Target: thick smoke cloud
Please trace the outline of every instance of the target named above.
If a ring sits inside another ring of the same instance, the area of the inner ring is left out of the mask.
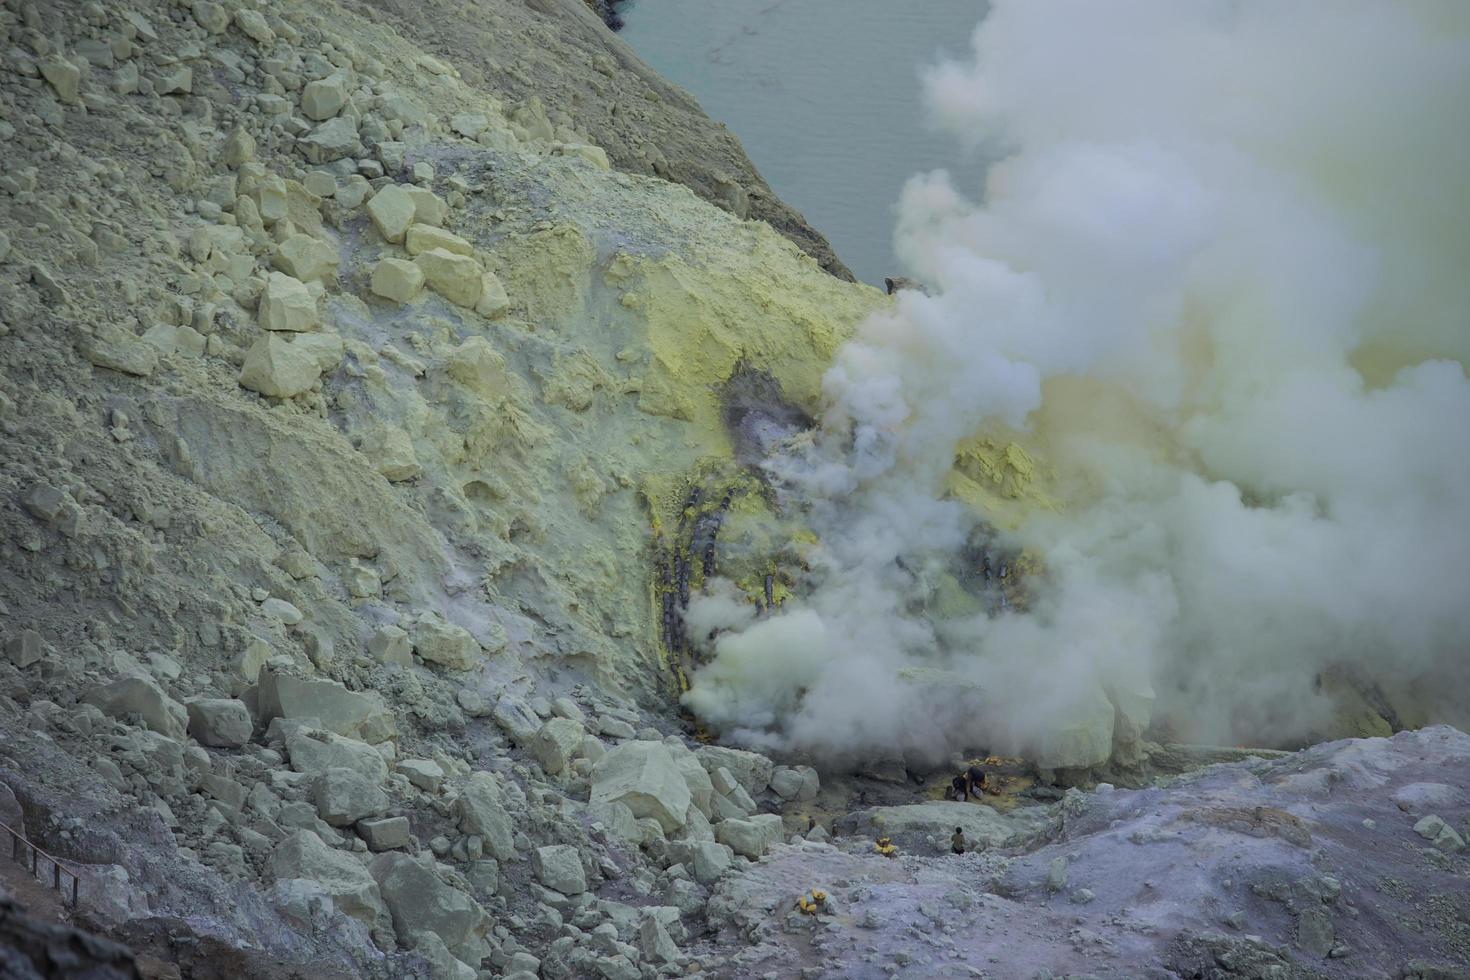
[[[982,745],[1077,762],[1118,721],[1155,716],[1185,740],[1286,742],[1340,728],[1345,688],[1320,683],[1323,672],[1384,691],[1406,722],[1461,721],[1470,695],[1470,249],[1470,8],[1456,3],[1128,2],[998,2],[974,35],[972,57],[927,71],[928,104],[937,123],[963,141],[1005,150],[975,203],[943,172],[914,177],[901,199],[898,252],[930,294],[909,291],[864,324],[827,374],[821,430],[769,464],[785,498],[820,534],[803,595],[759,621],[727,594],[694,600],[695,637],[716,634],[687,701],[731,738],[831,755],[929,755]],[[978,518],[944,491],[960,440],[1006,426],[1043,451],[1059,508],[1036,507],[998,543],[1044,557],[1027,610],[982,611],[942,600]]]

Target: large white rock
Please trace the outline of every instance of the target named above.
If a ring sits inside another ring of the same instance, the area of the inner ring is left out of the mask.
[[[387,809],[388,799],[376,782],[353,769],[343,768],[328,768],[317,775],[312,784],[313,803],[321,819],[335,827],[349,826],[359,820],[380,815]]]
[[[425,281],[424,273],[415,263],[406,260],[391,257],[381,259],[374,267],[369,285],[373,293],[386,299],[401,303],[406,303],[412,300],[421,290]]]
[[[483,927],[485,916],[483,909],[466,893],[445,883],[438,875],[415,859],[401,853],[389,852],[378,856],[371,864],[371,875],[378,885],[400,941],[412,947],[416,935],[427,932],[437,935],[451,951],[466,944]]]
[[[367,743],[328,731],[297,729],[286,737],[286,746],[291,768],[295,771],[313,773],[333,768],[345,768],[358,773],[376,784],[386,779],[388,774],[387,764],[380,752]]]
[[[315,299],[304,283],[293,276],[273,270],[260,297],[258,314],[261,326],[269,331],[305,332],[315,329],[319,321]]]
[[[721,746],[703,746],[695,752],[696,756],[707,771],[712,772],[721,767],[726,768],[747,792],[753,796],[765,792],[774,771],[774,763],[768,758],[757,753]]]
[[[461,671],[470,670],[485,659],[483,650],[469,631],[455,624],[447,622],[436,615],[425,615],[415,626],[413,636],[415,650],[425,661]]]
[[[322,373],[319,353],[309,345],[292,343],[278,334],[266,333],[259,336],[246,353],[238,381],[241,386],[270,397],[289,398],[307,391],[318,381]]]
[[[432,248],[416,256],[415,262],[423,272],[428,286],[450,302],[463,307],[474,308],[481,295],[483,270],[479,263],[471,257],[450,252],[442,248]]]
[[[587,890],[587,883],[579,852],[576,847],[569,845],[550,845],[534,849],[531,857],[533,869],[542,885],[568,896],[580,895]]]
[[[779,815],[759,814],[747,819],[726,819],[715,825],[714,831],[716,840],[719,844],[727,846],[736,854],[755,860],[759,859],[769,845],[780,839],[781,828]],[[775,827],[767,818],[775,818]]]
[[[780,797],[789,801],[805,801],[815,798],[820,787],[817,771],[810,766],[783,767],[775,768],[770,780],[770,788]]]
[[[464,256],[474,256],[474,247],[470,242],[451,232],[435,226],[422,223],[416,223],[407,230],[405,242],[408,253],[414,256],[436,248]]]
[[[608,752],[592,769],[591,804],[618,802],[626,804],[636,817],[655,819],[667,834],[684,826],[691,795],[683,774],[669,749],[660,742],[630,741],[622,744]]]
[[[308,234],[298,233],[290,236],[276,247],[272,256],[272,264],[280,271],[302,282],[329,279],[335,276],[339,258],[337,251],[328,244]],[[315,309],[314,302],[310,308],[314,317]]]
[[[326,679],[293,677],[267,669],[261,671],[257,693],[257,710],[262,726],[278,717],[287,719],[314,718],[325,728],[338,734],[359,738],[371,743],[383,741],[397,732],[392,714],[377,696],[349,691],[340,683]]]
[[[235,699],[197,698],[186,702],[189,734],[202,745],[214,747],[236,748],[244,745],[249,741],[253,731],[253,722],[247,707],[243,702]]]
[[[509,815],[503,805],[499,784],[491,774],[484,772],[474,772],[468,777],[456,806],[459,828],[464,834],[482,836],[486,851],[497,860],[505,861],[514,857],[513,828]]]
[[[581,748],[585,734],[582,724],[567,718],[553,718],[546,721],[528,743],[528,749],[546,773],[553,775],[563,771],[569,764],[571,759]]]
[[[276,846],[270,855],[269,866],[272,875],[278,880],[305,879],[318,883],[343,913],[372,926],[387,913],[379,888],[367,868],[349,854],[329,847],[312,831],[300,830]]]
[[[188,721],[188,713],[184,706],[171,698],[150,678],[136,675],[122,677],[110,683],[93,687],[83,694],[82,701],[96,706],[107,716],[121,719],[131,715],[138,715],[149,729],[176,740],[184,737]]]
[[[410,226],[414,223],[416,215],[415,202],[403,185],[389,184],[380,189],[368,202],[366,208],[372,222],[385,241],[396,244],[402,243]]]
[[[325,78],[309,82],[302,91],[301,102],[302,111],[310,120],[322,121],[335,117],[345,104],[349,94],[348,80],[343,73],[337,72]]]

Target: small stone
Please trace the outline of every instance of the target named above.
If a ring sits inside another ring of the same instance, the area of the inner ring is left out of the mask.
[[[432,615],[420,620],[415,629],[414,636],[415,651],[426,661],[457,670],[470,670],[484,660],[484,654],[479,644],[468,630]]]
[[[552,718],[543,724],[537,733],[529,742],[528,749],[547,774],[554,775],[561,772],[568,766],[573,755],[581,748],[585,734],[582,724],[566,718]]]
[[[310,163],[325,164],[356,155],[361,146],[356,123],[351,117],[339,116],[320,123],[305,137],[299,141],[302,151]]]
[[[425,282],[424,272],[414,263],[406,260],[394,258],[383,258],[374,267],[370,282],[370,287],[373,293],[386,299],[401,303],[408,303],[418,294]]]

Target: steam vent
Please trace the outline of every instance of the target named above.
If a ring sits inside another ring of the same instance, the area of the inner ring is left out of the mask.
[[[872,0],[755,6],[684,0],[0,0],[0,979],[514,980],[1072,978],[1470,979],[1470,617],[1470,6],[1435,1],[996,0],[902,11]]]

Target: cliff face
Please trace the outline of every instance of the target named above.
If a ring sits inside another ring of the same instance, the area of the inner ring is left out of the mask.
[[[553,122],[568,124],[605,149],[614,168],[628,173],[654,175],[687,186],[702,198],[739,217],[765,221],[840,279],[853,278],[822,235],[772,192],[726,127],[707,118],[691,95],[657,75],[580,0],[493,0],[471,4],[453,0],[359,0],[350,5],[391,26],[407,40],[455,65],[465,83],[495,91],[514,101],[538,97]]]

